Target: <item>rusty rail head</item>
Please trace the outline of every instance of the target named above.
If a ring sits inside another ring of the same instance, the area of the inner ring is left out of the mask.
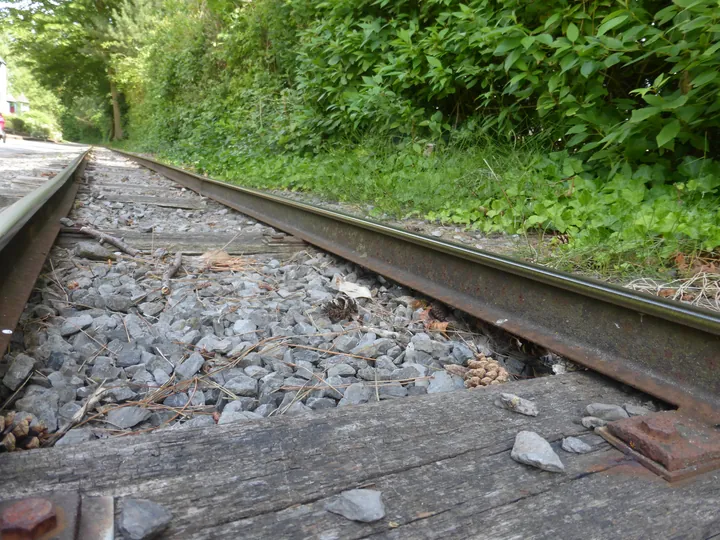
[[[77,188],[75,181],[83,172],[87,150],[72,161],[70,165],[53,178],[24,197],[0,214],[0,260],[4,261],[0,266],[0,356],[4,353],[12,338],[12,334],[20,317],[47,256],[60,229],[59,219],[68,213],[74,200]]]
[[[119,152],[141,164],[197,192],[358,264],[565,356],[581,364],[711,420],[720,422],[720,314],[624,289],[613,285],[560,272],[514,259],[442,241],[396,228],[269,194],[216,181],[129,152]]]

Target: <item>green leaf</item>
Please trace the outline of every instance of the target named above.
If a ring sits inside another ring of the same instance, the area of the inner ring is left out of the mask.
[[[545,25],[545,29],[547,29],[554,24],[561,18],[561,14],[559,13],[555,13],[546,21]]]
[[[527,227],[531,227],[538,224],[543,223],[546,219],[546,217],[544,216],[533,215],[533,216],[528,217],[525,222],[525,226]]]
[[[703,0],[673,0],[673,3],[685,9],[688,9],[697,5],[704,3]]]
[[[509,55],[508,55],[504,64],[505,71],[507,71],[511,68],[521,55],[521,51],[518,49],[516,49],[511,51]]]
[[[622,15],[611,19],[604,23],[599,27],[596,35],[599,37],[602,36],[609,31],[618,26],[628,19],[629,15]]]
[[[716,70],[707,70],[693,79],[692,82],[693,87],[698,87],[712,81],[716,78],[717,74]]]
[[[568,54],[561,59],[559,64],[562,69],[561,72],[565,72],[575,66],[579,61],[578,57],[573,54]]]
[[[674,119],[663,127],[663,128],[657,136],[656,139],[658,147],[662,147],[673,141],[680,131],[682,127],[678,119]]]
[[[572,147],[576,146],[588,138],[589,134],[587,133],[580,133],[576,134],[568,140],[567,145],[568,147]]]
[[[433,67],[440,69],[443,67],[441,61],[437,58],[432,56],[426,55],[427,60],[429,64]]]
[[[510,39],[506,39],[501,42],[494,51],[492,55],[498,56],[503,54],[510,50],[518,47],[521,42],[521,38],[512,38]]]
[[[536,36],[536,40],[543,44],[548,46],[552,44],[554,40],[552,36],[551,35],[546,33],[543,33]]]
[[[702,56],[705,57],[712,57],[719,49],[720,51],[720,42],[714,45],[703,52]]]
[[[630,121],[632,123],[638,123],[649,118],[658,114],[662,110],[658,107],[643,107],[645,108],[637,109],[633,110]]]
[[[577,26],[573,23],[570,23],[567,28],[566,35],[568,39],[572,42],[575,42],[579,36],[579,30]]]
[[[585,152],[594,149],[600,145],[601,143],[600,141],[596,141],[594,142],[588,143],[579,149],[579,152]]]
[[[594,69],[594,62],[592,61],[588,61],[584,62],[581,68],[581,74],[586,78],[587,78],[593,73]]]
[[[563,78],[559,75],[554,75],[549,79],[548,84],[548,91],[552,93],[557,89],[558,85],[560,85],[563,80]]]
[[[585,124],[577,124],[573,126],[565,133],[568,134],[572,134],[583,133],[587,131],[587,125]]]
[[[676,109],[685,105],[688,100],[688,95],[684,94],[670,100],[665,100],[665,103],[663,105],[663,110],[671,110]]]
[[[525,36],[521,41],[521,43],[526,50],[535,42],[536,38],[533,36]]]
[[[622,53],[614,53],[606,58],[603,63],[608,68],[620,62],[620,58]]]

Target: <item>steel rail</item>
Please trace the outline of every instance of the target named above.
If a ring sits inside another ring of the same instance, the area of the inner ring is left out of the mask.
[[[76,180],[83,174],[86,155],[89,151],[84,151],[57,175],[23,197],[0,213],[0,356],[4,354],[29,297],[60,229],[59,219],[67,215],[74,201],[78,188]]]
[[[507,257],[450,243],[382,224],[262,192],[217,181],[133,153],[118,152],[198,193],[296,236],[306,241],[556,352],[583,365],[714,422],[720,422],[720,314],[636,292],[596,280],[579,277]]]

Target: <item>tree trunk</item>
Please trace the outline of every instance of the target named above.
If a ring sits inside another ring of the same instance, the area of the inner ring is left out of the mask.
[[[113,109],[113,140],[119,140],[123,138],[123,131],[121,121],[121,115],[117,88],[111,77],[110,82],[111,97]]]

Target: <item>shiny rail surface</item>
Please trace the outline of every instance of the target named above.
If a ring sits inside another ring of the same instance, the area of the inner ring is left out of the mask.
[[[713,422],[720,422],[720,314],[632,291],[610,284],[568,274],[511,258],[443,241],[382,224],[262,192],[217,181],[132,153],[118,152],[194,191],[296,236],[306,241],[556,352],[579,363]]]
[[[12,338],[13,332],[60,229],[59,219],[67,215],[73,203],[78,187],[76,181],[83,173],[87,150],[78,156],[64,169],[53,178],[49,180],[0,212],[0,356],[4,353]]]

